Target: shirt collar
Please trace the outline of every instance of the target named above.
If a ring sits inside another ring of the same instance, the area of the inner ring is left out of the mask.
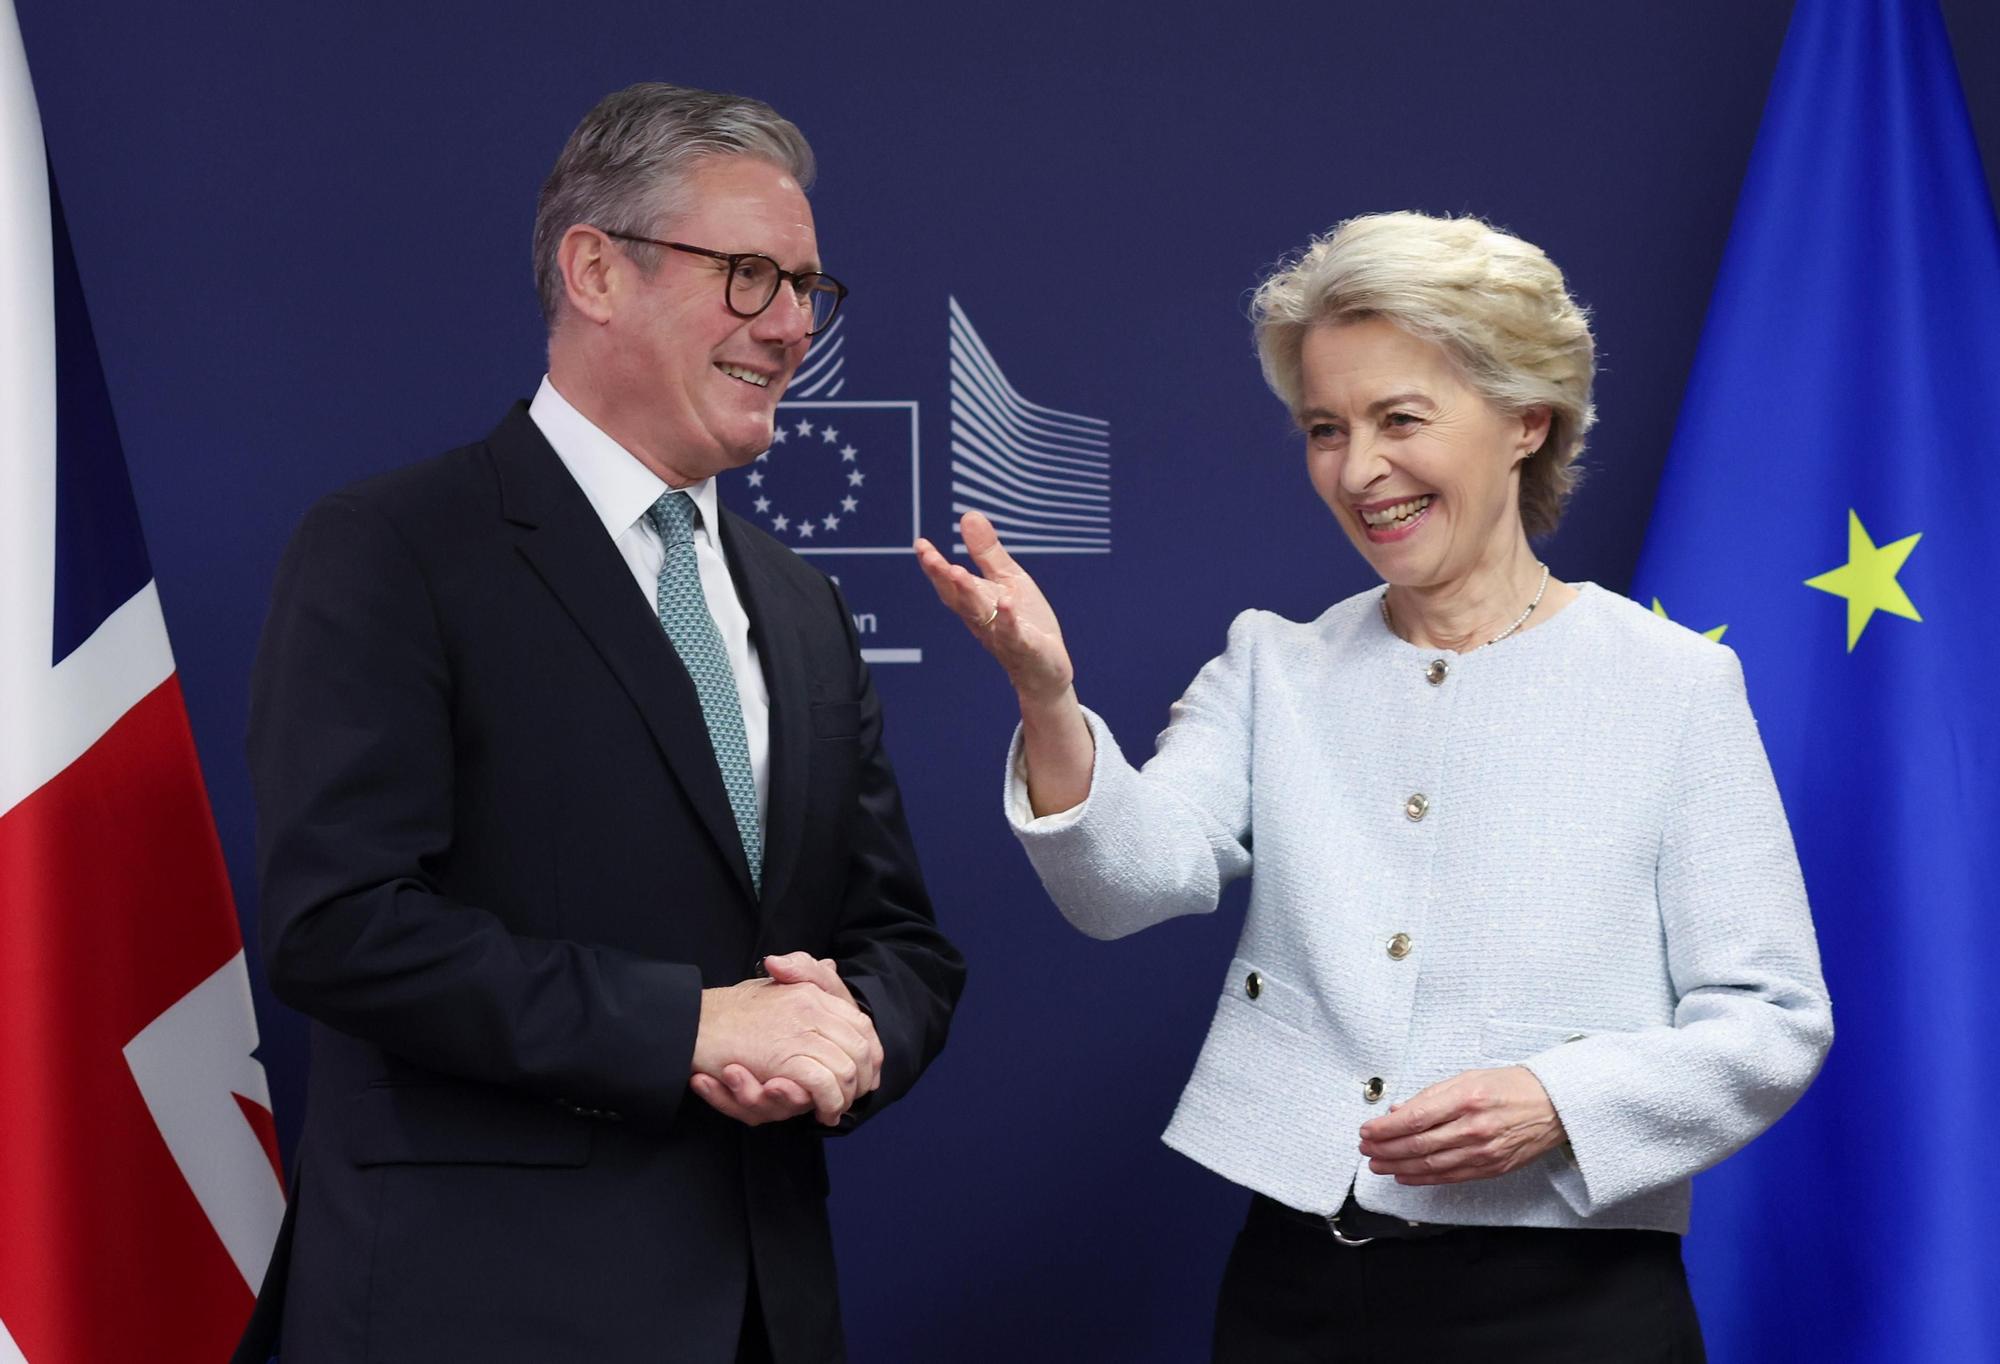
[[[584,493],[609,536],[615,540],[639,522],[669,485],[568,402],[545,374],[528,413]],[[719,547],[715,534],[718,514],[718,498],[712,477],[679,488],[694,501],[701,515],[696,535]]]

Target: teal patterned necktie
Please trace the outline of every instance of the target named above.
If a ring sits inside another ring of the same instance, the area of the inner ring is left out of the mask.
[[[756,794],[740,700],[729,658],[703,593],[693,536],[700,512],[685,493],[670,490],[659,497],[646,514],[666,548],[657,584],[656,603],[660,623],[693,681],[747,859],[753,886],[761,893],[762,843]]]

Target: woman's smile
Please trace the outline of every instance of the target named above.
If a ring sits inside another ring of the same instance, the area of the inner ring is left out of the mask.
[[[1427,520],[1430,509],[1436,499],[1436,494],[1421,494],[1414,497],[1392,501],[1376,501],[1355,506],[1355,510],[1363,524],[1363,533],[1372,543],[1383,544],[1407,539]]]

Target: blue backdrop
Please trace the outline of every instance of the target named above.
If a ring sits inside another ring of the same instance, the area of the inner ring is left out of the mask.
[[[1295,437],[1258,376],[1243,315],[1246,292],[1269,262],[1344,215],[1390,207],[1479,212],[1547,247],[1594,310],[1603,361],[1589,481],[1547,554],[1558,576],[1628,586],[1786,23],[1785,0],[1688,0],[1671,8],[1564,0],[1160,7],[1058,5],[721,8],[611,0],[591,9],[524,3],[162,6],[131,0],[16,0],[45,126],[246,933],[254,943],[251,813],[241,753],[247,671],[278,552],[301,511],[324,490],[482,434],[543,372],[527,245],[535,191],[571,125],[607,89],[665,78],[764,95],[806,129],[822,160],[817,212],[825,261],[855,291],[809,409],[817,453],[830,419],[868,481],[857,519],[817,545],[858,550],[949,532],[953,503],[984,498],[978,446],[1011,411],[1051,423],[1107,481],[1082,513],[1109,531],[1080,552],[1029,561],[1064,615],[1084,694],[1138,754],[1241,607],[1310,615],[1368,580],[1305,483]],[[973,970],[952,1046],[913,1100],[835,1151],[835,1206],[855,1358],[1201,1360],[1214,1291],[1243,1196],[1156,1142],[1200,1041],[1241,908],[1105,946],[1062,926],[1005,831],[996,807],[1010,696],[902,557],[827,555],[884,659],[876,671],[932,889]],[[1976,0],[1944,5],[1988,167],[2000,167],[2000,12]],[[287,1150],[301,1114],[303,1023],[268,1000],[253,956],[267,1069]],[[799,484],[789,494],[821,520],[840,489]],[[1745,1254],[1790,1253],[1774,1225]]]

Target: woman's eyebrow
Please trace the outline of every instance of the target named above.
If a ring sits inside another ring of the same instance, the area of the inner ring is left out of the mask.
[[[1412,390],[1382,398],[1369,405],[1365,410],[1365,415],[1374,416],[1393,407],[1418,404],[1433,408],[1436,404],[1428,395],[1420,391]],[[1306,421],[1317,419],[1340,419],[1340,414],[1321,407],[1307,407],[1298,413],[1299,420]]]

